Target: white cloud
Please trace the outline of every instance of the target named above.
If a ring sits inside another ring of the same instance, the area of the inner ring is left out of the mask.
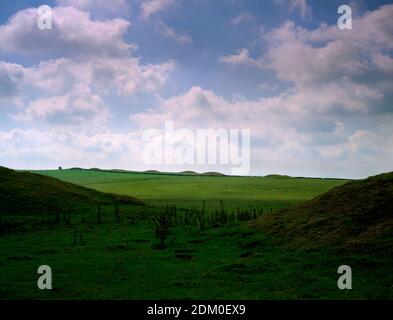
[[[359,129],[355,131],[347,129],[344,123],[337,122],[335,118],[323,117],[305,112],[300,108],[295,97],[286,95],[264,99],[250,100],[229,100],[219,96],[213,92],[199,87],[194,87],[181,95],[159,101],[158,107],[132,116],[131,118],[137,125],[135,131],[126,133],[116,133],[104,128],[99,128],[92,130],[68,131],[67,126],[60,130],[16,129],[0,133],[0,149],[4,151],[3,164],[12,163],[12,167],[25,166],[27,159],[30,167],[72,166],[146,169],[140,156],[144,146],[140,136],[144,129],[153,128],[162,129],[165,121],[174,121],[175,129],[186,128],[193,130],[201,128],[251,129],[252,161],[252,174],[265,174],[273,172],[302,175],[326,176],[326,172],[335,172],[336,176],[346,177],[351,176],[363,177],[384,169],[388,170],[390,165],[388,160],[393,156],[393,129],[385,130],[384,125],[392,121],[385,116],[375,132]],[[53,101],[44,101],[31,105],[30,115],[47,119],[66,110],[63,106],[65,97],[59,97],[60,107],[50,111],[46,107]],[[197,166],[189,169],[198,170],[210,169]],[[214,170],[225,170],[218,165]],[[92,123],[92,119],[86,120],[82,123]],[[185,169],[179,167],[167,169],[176,170]],[[329,130],[325,129],[327,123]]]
[[[41,30],[37,27],[36,22],[37,13],[35,9],[31,8],[20,11],[13,15],[5,25],[0,25],[0,52],[15,53],[26,55],[34,54],[40,56],[59,56],[63,57],[68,56],[76,57],[81,56],[122,56],[127,55],[134,46],[125,42],[123,37],[131,23],[123,19],[116,19],[100,21],[91,20],[89,13],[84,12],[72,7],[56,7],[52,9],[53,15],[53,28],[49,30]]]
[[[350,32],[343,32],[335,26],[322,25],[316,29],[310,30],[297,26],[292,22],[288,22],[264,35],[268,48],[264,55],[258,58],[251,58],[247,49],[240,49],[237,54],[220,57],[219,61],[235,66],[243,65],[263,69],[269,69],[275,72],[278,79],[293,84],[287,93],[301,108],[309,112],[330,113],[340,114],[345,113],[357,113],[364,114],[393,112],[393,95],[391,91],[393,84],[393,59],[389,53],[393,48],[393,22],[390,18],[393,14],[393,5],[386,5],[353,21],[354,29]]]
[[[225,56],[221,56],[219,59],[220,62],[228,64],[232,66],[236,66],[241,65],[250,66],[258,68],[264,68],[265,64],[262,59],[255,59],[251,58],[249,54],[249,50],[245,48],[238,50],[238,53],[236,54]]]
[[[173,69],[175,65],[174,61],[153,65],[149,64],[145,65],[140,64],[139,59],[130,57],[117,57],[111,58],[104,57],[92,58],[85,61],[76,61],[69,59],[61,59],[45,61],[41,62],[37,67],[25,68],[25,84],[43,89],[47,92],[59,93],[71,90],[76,86],[85,85],[102,94],[110,92],[112,90],[121,95],[129,95],[138,92],[154,92],[158,90],[165,84],[169,74]]]
[[[264,82],[258,85],[258,87],[259,89],[269,91],[273,91],[278,89],[278,86],[277,85],[266,82]]]
[[[141,149],[139,133],[115,133],[104,127],[98,127],[94,130],[89,130],[71,131],[66,128],[62,130],[23,129],[17,128],[6,131],[0,131],[0,148],[3,154],[2,159],[2,164],[14,168],[34,169],[55,168],[59,166],[68,167],[85,167],[118,168],[147,169],[142,166],[140,158]]]
[[[223,129],[251,129],[252,163],[252,172],[266,173],[277,172],[298,175],[315,176],[326,175],[326,172],[333,172],[340,177],[360,176],[364,177],[384,168],[391,171],[391,164],[385,160],[393,156],[393,129],[386,130],[385,126],[392,121],[392,117],[375,118],[373,130],[347,129],[343,122],[337,122],[337,117],[322,113],[312,111],[315,97],[311,97],[310,106],[303,107],[309,97],[299,94],[285,94],[275,97],[253,100],[229,100],[219,96],[213,92],[199,87],[194,87],[181,95],[162,100],[157,107],[145,112],[132,115],[130,119],[142,129],[162,129],[165,121],[172,121],[177,129],[185,128],[195,130],[202,128]],[[345,116],[342,120],[351,123]]]
[[[106,91],[113,88],[120,94],[132,94],[138,91],[155,91],[165,84],[168,74],[174,67],[174,62],[170,61],[159,64],[141,64],[139,59],[131,56],[130,50],[134,46],[125,42],[123,38],[129,23],[122,19],[116,19],[101,21],[93,21],[87,13],[71,7],[53,8],[54,25],[52,30],[39,30],[35,24],[35,17],[36,13],[34,9],[26,9],[12,16],[8,23],[0,26],[0,51],[22,53],[28,55],[33,51],[45,55],[56,52],[59,58],[41,61],[39,65],[27,68],[17,65],[1,64],[0,80],[6,85],[16,87],[16,80],[20,81],[24,77],[24,84],[35,86],[57,94],[68,90],[72,90],[74,86],[87,85],[98,91]],[[4,72],[6,65],[8,71]]]
[[[12,99],[16,98],[19,94],[21,89],[20,87],[21,81],[23,78],[23,68],[17,64],[7,63],[0,60],[0,99]]]
[[[161,33],[164,37],[171,38],[173,39],[180,44],[184,45],[192,43],[192,38],[187,34],[182,33],[182,34],[177,32],[176,30],[170,27],[163,23],[160,23],[159,26]]]
[[[288,0],[290,1],[284,0],[275,0],[276,3],[280,5],[287,5],[290,12],[294,10],[299,10],[300,16],[303,18],[307,17],[311,17],[312,13],[312,8],[307,4],[307,0]]]
[[[303,117],[302,111],[298,109],[295,103],[284,97],[252,100],[229,100],[219,96],[209,90],[205,90],[199,87],[193,87],[188,91],[181,95],[169,98],[164,100],[160,100],[158,107],[142,113],[131,116],[131,119],[145,128],[152,127],[159,127],[166,121],[173,121],[176,126],[197,129],[202,123],[205,128],[238,128],[251,129],[253,133],[261,139],[266,139],[265,143],[270,143],[282,141],[283,137],[293,138],[294,131],[287,124],[294,119]],[[281,130],[284,124],[287,131]]]
[[[37,95],[42,97],[30,103],[25,110],[11,116],[14,120],[41,120],[51,125],[80,125],[85,121],[86,126],[106,123],[109,114],[101,97],[111,93],[122,95],[132,95],[139,92],[153,94],[161,89],[166,84],[169,74],[176,64],[172,61],[155,65],[147,64],[142,66],[137,58],[115,58],[98,57],[82,61],[76,61],[66,58],[40,62],[39,66],[26,68],[20,65],[7,63],[0,61],[0,99],[12,99],[16,102],[25,96],[24,91],[34,89]]]
[[[143,19],[147,19],[151,16],[157,13],[166,9],[175,4],[175,0],[144,0],[141,4],[141,18]]]
[[[267,57],[273,68],[283,80],[287,80],[295,82],[312,82],[346,78],[357,79],[375,71],[375,67],[382,67],[378,60],[383,59],[390,60],[386,52],[393,49],[393,22],[391,18],[393,11],[393,5],[386,5],[353,21],[353,30],[349,32],[341,31],[335,25],[329,26],[323,24],[318,28],[310,30],[295,26],[293,22],[288,22],[269,33],[266,37],[270,47]]]
[[[88,127],[103,124],[105,123],[109,116],[109,112],[100,96],[91,93],[88,87],[80,87],[75,89],[71,92],[65,95],[39,99],[31,102],[23,112],[16,115],[14,119],[27,121],[42,120],[50,124],[57,126],[81,126]]]
[[[269,50],[264,58],[271,69],[275,71],[279,79],[292,82],[295,87],[296,95],[307,97],[309,102],[314,101],[316,109],[320,110],[340,112],[340,110],[355,111],[363,113],[381,113],[392,112],[393,98],[390,87],[393,87],[393,78],[392,59],[387,52],[393,48],[393,22],[390,18],[393,14],[393,5],[388,5],[369,13],[353,21],[354,31],[349,33],[341,31],[335,26],[322,25],[318,28],[310,31],[296,26],[290,22],[275,30],[265,37],[270,44]]]
[[[248,13],[244,12],[240,12],[236,17],[231,20],[231,24],[235,26],[237,26],[244,22],[249,21],[252,17],[252,15]]]
[[[307,5],[307,0],[291,0],[290,3],[290,10],[298,9],[300,10],[300,14],[303,18],[311,15],[311,7]]]
[[[78,125],[85,119],[88,125],[103,124],[108,118],[108,111],[104,104],[103,97],[112,93],[119,95],[132,95],[138,93],[154,94],[166,84],[168,77],[175,65],[175,61],[168,61],[158,64],[142,64],[139,58],[132,57],[130,49],[134,46],[125,42],[123,38],[129,23],[122,19],[102,20],[91,20],[89,14],[73,7],[58,7],[53,9],[54,23],[52,30],[39,30],[35,24],[35,9],[26,9],[12,16],[8,23],[0,26],[0,51],[17,53],[29,56],[33,52],[44,58],[39,64],[29,67],[0,61],[0,99],[12,99],[17,102],[22,99],[29,100],[33,93],[35,100],[10,118],[21,120],[41,120],[53,125]],[[47,56],[55,58],[44,60]]]

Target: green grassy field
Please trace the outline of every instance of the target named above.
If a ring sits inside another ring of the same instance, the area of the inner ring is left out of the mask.
[[[181,228],[176,229],[176,240],[164,250],[153,249],[151,245],[157,241],[144,223],[131,226],[125,224],[119,225],[113,223],[82,230],[84,241],[80,244],[74,244],[74,228],[61,228],[33,233],[12,236],[0,242],[1,280],[0,299],[47,299],[321,299],[387,298],[392,296],[386,281],[392,280],[390,265],[382,258],[352,255],[338,256],[333,252],[326,249],[318,251],[286,250],[274,245],[271,238],[246,227],[236,226],[208,230],[202,233],[195,229],[191,233]],[[356,265],[352,291],[337,290],[337,267],[342,264]],[[36,289],[37,267],[42,264],[51,265],[53,274],[53,290],[43,291]]]
[[[275,210],[307,200],[345,182],[341,180],[315,179],[300,179],[277,177],[266,178],[191,176],[71,170],[39,171],[39,173],[98,190],[137,197],[145,201],[149,206],[129,204],[120,205],[120,219],[115,219],[113,205],[104,202],[100,207],[100,222],[97,222],[97,205],[92,204],[74,209],[70,224],[55,223],[44,216],[31,216],[28,225],[22,224],[18,231],[0,236],[0,299],[324,299],[384,299],[393,297],[393,278],[391,257],[366,254],[354,251],[340,251],[332,247],[320,247],[312,249],[304,247],[288,248],[282,245],[276,236],[255,227],[252,220],[242,221],[231,220],[216,226],[210,223],[203,229],[196,224],[180,224],[173,227],[164,249],[156,248],[159,241],[152,230],[149,217],[160,212],[160,206],[173,202],[180,208],[201,207],[202,200],[206,200],[206,210],[214,213],[221,199],[229,212],[238,207],[246,209],[253,205],[267,210]],[[341,291],[337,287],[337,267],[345,263],[353,267],[353,289]],[[53,290],[38,290],[36,282],[38,278],[37,267],[43,264],[51,266],[53,274]],[[16,215],[3,215],[4,219],[13,218],[12,222],[26,219],[26,211]],[[78,188],[67,197],[81,200]],[[179,209],[179,217],[187,212]]]
[[[162,174],[128,173],[116,173],[101,171],[79,170],[48,170],[46,171],[34,171],[40,174],[46,175],[101,191],[127,195],[139,198],[152,205],[160,206],[172,203],[184,208],[198,207],[202,206],[202,200],[206,200],[206,206],[210,208],[217,208],[221,199],[228,209],[245,208],[258,205],[265,208],[271,208],[275,210],[307,200],[346,182],[345,180],[280,177],[239,177]]]

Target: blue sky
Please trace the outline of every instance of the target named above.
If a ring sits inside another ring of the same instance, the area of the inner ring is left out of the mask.
[[[354,21],[352,30],[338,30],[337,25],[337,9],[343,1],[279,0],[262,1],[254,0],[116,0],[111,2],[100,0],[15,1],[1,0],[0,5],[0,164],[15,168],[43,168],[65,166],[119,168],[140,170],[153,169],[141,160],[143,130],[162,127],[165,121],[173,121],[177,128],[251,129],[251,175],[275,173],[308,176],[361,177],[393,170],[393,107],[392,103],[393,67],[392,1],[350,1]],[[37,6],[48,4],[53,9],[54,25],[52,30],[38,30],[35,24]],[[228,172],[218,164],[213,167],[193,165],[181,166],[158,166],[154,169],[177,171],[187,170]]]

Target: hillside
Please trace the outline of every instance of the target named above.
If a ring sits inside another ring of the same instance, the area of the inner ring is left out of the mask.
[[[295,207],[284,209],[275,214],[266,215],[257,221],[257,226],[267,232],[276,235],[289,246],[314,248],[322,246],[334,246],[344,249],[355,249],[392,255],[393,242],[393,173],[388,173],[362,180],[352,181],[337,187],[313,199]]]
[[[268,174],[270,175],[266,175],[263,177],[268,178],[284,179],[293,178],[290,176],[286,175],[272,174]]]
[[[123,196],[107,193],[103,193],[67,182],[61,181],[55,178],[50,177],[28,172],[19,172],[2,167],[0,167],[0,214],[13,213],[33,214],[40,210],[52,210],[57,208],[72,207],[90,204],[112,204],[116,202],[124,204],[132,204],[139,205],[143,203],[139,200],[128,196]]]
[[[222,173],[218,172],[205,172],[200,175],[213,176],[226,176]]]

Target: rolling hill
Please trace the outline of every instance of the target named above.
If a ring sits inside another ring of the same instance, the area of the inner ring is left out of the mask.
[[[287,246],[313,248],[328,246],[349,250],[359,250],[382,254],[392,255],[393,251],[393,173],[387,173],[361,180],[350,181],[310,200],[302,204],[281,210],[274,214],[265,215],[256,222],[256,226],[271,234],[275,235]]]
[[[4,167],[0,167],[0,214],[33,214],[40,210],[44,211],[67,207],[77,207],[88,204],[112,204],[116,202],[121,204],[140,205],[144,203],[140,200],[132,197],[101,192],[43,175],[27,172],[19,172]]]

